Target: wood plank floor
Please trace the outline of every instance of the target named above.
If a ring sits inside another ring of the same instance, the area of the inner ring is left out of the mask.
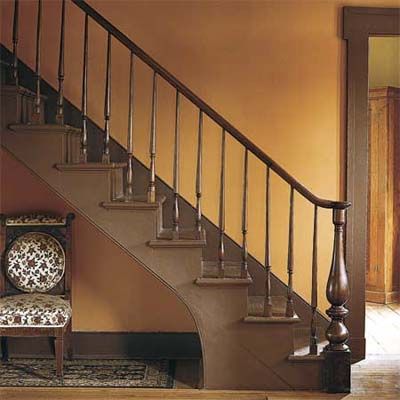
[[[399,303],[387,305],[371,303],[366,303],[366,328],[367,354],[377,354],[400,355],[400,342],[399,338],[400,326],[400,305]]]

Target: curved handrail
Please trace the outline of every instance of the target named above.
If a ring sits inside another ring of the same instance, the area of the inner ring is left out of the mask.
[[[272,159],[217,112],[200,98],[181,82],[133,42],[125,35],[83,0],[70,0],[86,13],[109,33],[120,42],[164,79],[213,120],[264,163],[299,193],[313,204],[323,208],[332,209],[345,209],[351,206],[351,203],[347,201],[335,201],[319,198],[312,193],[292,176],[282,167]]]

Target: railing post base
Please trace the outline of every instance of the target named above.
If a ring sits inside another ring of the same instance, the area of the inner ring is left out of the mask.
[[[324,350],[323,354],[325,357],[324,362],[323,385],[325,390],[329,393],[349,393],[351,388],[351,353],[349,349],[348,350],[340,351]]]

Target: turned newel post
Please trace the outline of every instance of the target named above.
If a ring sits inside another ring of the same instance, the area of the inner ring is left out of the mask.
[[[331,306],[326,312],[331,320],[330,324],[326,332],[326,337],[329,343],[324,349],[325,359],[325,387],[328,392],[350,392],[350,350],[346,343],[349,337],[349,333],[344,321],[349,312],[345,307],[349,297],[349,284],[345,262],[344,245],[344,232],[346,221],[346,209],[333,209],[333,223],[335,227],[333,254],[331,267],[326,290],[327,298]]]

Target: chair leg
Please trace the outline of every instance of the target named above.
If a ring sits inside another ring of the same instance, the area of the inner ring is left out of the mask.
[[[65,342],[66,351],[66,355],[68,360],[72,360],[73,358],[73,349],[72,330],[72,321],[70,321],[66,331],[65,337],[66,343]]]
[[[8,345],[8,338],[4,336],[2,336],[1,339],[2,357],[2,361],[7,361],[9,360]]]
[[[63,375],[63,361],[64,353],[63,355],[64,349],[64,339],[63,334],[62,336],[56,337],[55,338],[55,347],[56,367],[56,373],[58,377],[62,377]]]

